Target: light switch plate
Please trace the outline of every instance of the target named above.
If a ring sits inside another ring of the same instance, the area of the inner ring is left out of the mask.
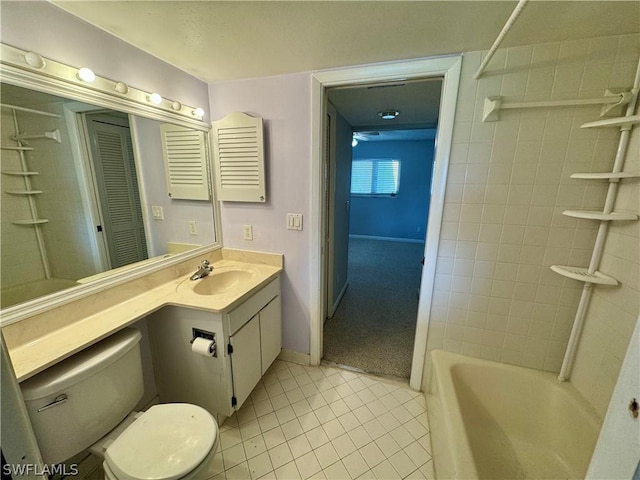
[[[164,220],[163,210],[163,206],[151,206],[152,214],[152,218],[155,220]]]
[[[292,230],[303,230],[303,215],[301,214],[287,213],[287,229]]]

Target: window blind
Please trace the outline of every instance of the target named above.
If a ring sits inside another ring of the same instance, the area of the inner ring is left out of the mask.
[[[352,161],[351,195],[388,195],[393,196],[397,195],[399,191],[400,175],[400,160],[396,159],[363,159]]]

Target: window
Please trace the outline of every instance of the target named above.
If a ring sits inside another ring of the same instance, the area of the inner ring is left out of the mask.
[[[400,172],[400,160],[394,159],[367,159],[365,160],[353,160],[352,165],[351,190],[351,195],[376,196],[396,196],[399,190]]]

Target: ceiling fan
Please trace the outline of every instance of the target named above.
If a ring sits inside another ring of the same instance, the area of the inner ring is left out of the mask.
[[[379,136],[381,134],[377,131],[364,131],[360,132],[354,132],[352,137],[358,141],[367,141],[371,139],[371,137]]]

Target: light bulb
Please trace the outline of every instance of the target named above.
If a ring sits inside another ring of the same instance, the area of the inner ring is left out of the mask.
[[[193,111],[194,115],[201,118],[203,117],[205,113],[203,109],[199,107]]]
[[[27,64],[35,68],[42,69],[46,64],[43,58],[38,54],[34,52],[29,52],[25,54],[25,60]]]
[[[149,101],[150,101],[156,105],[160,105],[161,104],[163,99],[162,98],[158,93],[153,93],[148,97]]]
[[[90,69],[86,67],[83,67],[79,69],[78,73],[78,77],[79,79],[84,81],[90,83],[95,81],[96,77],[95,73]]]

